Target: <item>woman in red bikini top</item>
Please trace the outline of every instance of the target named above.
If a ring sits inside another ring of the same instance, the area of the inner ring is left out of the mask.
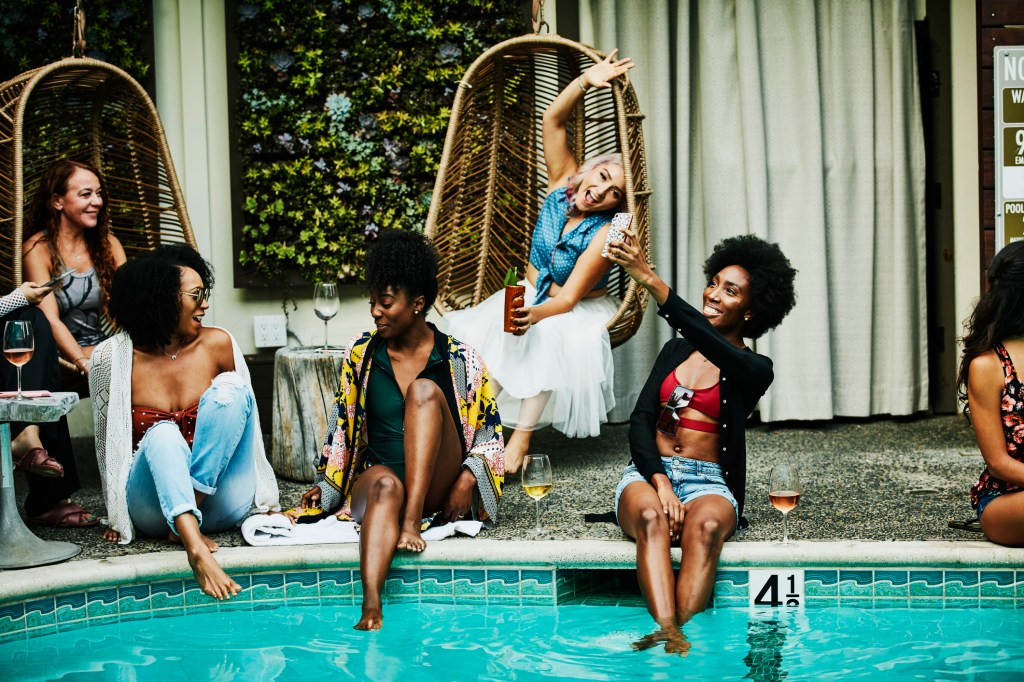
[[[973,424],[977,441],[986,465],[978,481],[970,492],[971,502],[978,514],[982,529],[988,539],[999,544],[1016,547],[1024,546],[1024,388],[1019,373],[1024,366],[1024,241],[1017,241],[1003,248],[993,259],[987,271],[988,289],[980,298],[968,322],[958,380],[958,393],[965,406],[964,414]]]
[[[203,325],[214,277],[209,264],[189,246],[168,244],[126,263],[114,274],[109,310],[122,332],[98,345],[91,380],[97,429],[97,455],[102,465],[110,526],[102,536],[108,541],[127,543],[136,535],[167,538],[183,545],[197,582],[206,594],[217,599],[231,598],[242,588],[224,572],[211,554],[218,546],[207,535],[235,528],[253,508],[276,505],[277,489],[263,450],[255,402],[242,355],[228,331]],[[130,419],[131,445],[129,450],[126,418]]]
[[[718,559],[724,541],[746,520],[742,517],[746,469],[745,421],[774,378],[771,359],[747,349],[744,338],[757,338],[780,323],[795,303],[794,270],[779,247],[751,235],[729,238],[718,244],[703,266],[707,282],[700,311],[682,300],[647,264],[635,236],[627,231],[626,241],[611,244],[609,257],[650,292],[659,305],[658,314],[683,336],[669,341],[660,352],[631,416],[629,435],[631,458],[616,491],[616,513],[622,529],[637,541],[638,576],[649,610],[661,629],[636,644],[643,648],[664,641],[668,650],[681,651],[686,647],[679,627],[705,608],[712,590]],[[678,578],[673,575],[670,548],[677,543],[684,549]]]

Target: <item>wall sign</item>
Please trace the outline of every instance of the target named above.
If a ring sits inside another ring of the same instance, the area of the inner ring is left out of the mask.
[[[996,251],[1012,241],[1024,239],[1024,47],[995,47],[994,51],[995,147],[995,245]]]
[[[777,608],[781,607],[796,608],[803,608],[805,600],[804,589],[804,569],[792,569],[790,570],[752,570],[748,571],[749,585],[749,606],[753,608]]]

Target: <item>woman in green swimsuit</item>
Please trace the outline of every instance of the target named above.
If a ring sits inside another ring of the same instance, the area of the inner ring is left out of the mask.
[[[443,333],[424,319],[437,294],[437,251],[426,237],[410,231],[393,230],[384,234],[367,255],[366,278],[375,330],[350,341],[343,365],[336,405],[337,422],[330,425],[318,460],[316,485],[302,497],[302,508],[316,507],[360,523],[360,563],[364,600],[357,629],[379,629],[382,623],[381,592],[396,549],[419,552],[427,546],[420,533],[427,524],[473,517],[494,524],[504,475],[503,443],[500,421],[486,368],[475,350]]]

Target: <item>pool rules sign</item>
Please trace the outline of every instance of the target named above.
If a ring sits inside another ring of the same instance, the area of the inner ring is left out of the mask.
[[[996,170],[995,177],[996,251],[1012,241],[1024,238],[1024,47],[996,47],[994,51],[995,105],[995,150]]]

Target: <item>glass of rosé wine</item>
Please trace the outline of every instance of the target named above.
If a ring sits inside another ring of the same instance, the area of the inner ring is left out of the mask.
[[[28,321],[13,320],[7,322],[4,329],[3,344],[4,355],[9,362],[17,367],[17,390],[16,399],[22,399],[21,374],[22,365],[26,364],[32,357],[34,353],[34,336],[32,323]]]
[[[797,467],[787,464],[780,464],[772,468],[769,479],[768,495],[770,503],[783,514],[783,537],[782,544],[789,544],[787,525],[788,513],[798,506],[801,495],[801,489]]]

